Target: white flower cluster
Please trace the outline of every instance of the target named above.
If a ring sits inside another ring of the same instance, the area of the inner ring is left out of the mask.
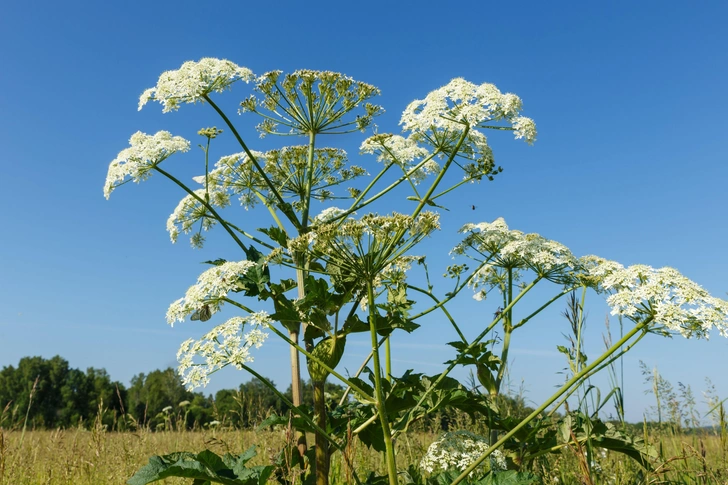
[[[478,86],[461,78],[456,78],[446,85],[428,94],[424,100],[415,100],[404,110],[400,123],[407,132],[420,133],[441,129],[458,132],[462,131],[465,124],[474,127],[493,121],[506,120],[511,123],[516,133],[516,138],[523,138],[529,143],[535,142],[536,130],[532,119],[519,116],[522,105],[520,98],[514,94],[509,93],[503,94],[492,84],[485,83]]]
[[[707,291],[672,268],[655,269],[645,265],[634,265],[626,268],[619,263],[591,255],[576,259],[565,245],[548,240],[536,234],[525,234],[520,231],[510,230],[503,219],[499,218],[492,223],[466,224],[461,231],[469,233],[464,240],[453,249],[452,253],[458,255],[466,254],[472,248],[484,264],[468,283],[476,291],[474,299],[483,300],[489,288],[497,284],[501,269],[530,269],[549,280],[569,285],[582,284],[609,295],[607,301],[614,315],[622,315],[638,322],[650,317],[656,325],[661,325],[686,337],[708,337],[711,329],[715,328],[724,336],[728,336],[728,302],[711,296]]]
[[[410,271],[413,262],[421,263],[424,259],[424,256],[405,255],[398,258],[384,268],[377,276],[374,281],[374,286],[377,287],[382,286],[385,282],[392,285],[398,285],[404,283],[406,280],[407,272]]]
[[[337,207],[330,207],[325,209],[318,214],[313,219],[314,224],[320,224],[328,222],[338,217],[346,211]]]
[[[385,134],[378,134],[364,140],[360,148],[362,153],[374,154],[377,155],[377,160],[387,163],[394,163],[400,166],[405,174],[409,171],[420,163],[416,161],[429,157],[430,153],[426,148],[420,146],[413,136],[405,138],[399,135]],[[414,183],[419,183],[428,175],[439,173],[440,168],[439,164],[433,160],[428,160],[410,176]]]
[[[259,312],[246,317],[235,317],[214,328],[199,340],[189,339],[182,343],[177,354],[177,359],[179,363],[178,372],[182,378],[183,384],[191,391],[195,388],[208,385],[210,374],[228,365],[232,365],[241,370],[243,365],[254,361],[250,351],[253,347],[260,348],[269,335],[260,329],[272,324],[267,312]],[[242,333],[246,324],[253,327],[246,333]],[[204,363],[195,363],[196,357],[204,359]]]
[[[470,247],[485,257],[492,267],[511,268],[509,269],[527,268],[546,278],[561,281],[576,266],[577,261],[569,249],[562,244],[545,238],[535,233],[525,234],[520,231],[509,229],[502,217],[491,223],[467,224],[460,231],[469,233],[464,240],[452,250],[452,254],[465,254]],[[487,274],[483,273],[481,279]]]
[[[432,443],[420,463],[420,467],[430,473],[454,469],[463,471],[486,451],[490,447],[486,439],[467,430],[459,430],[454,432],[447,432],[438,440]],[[506,459],[501,451],[497,450],[490,455],[490,460],[482,463],[478,470],[482,473],[492,470],[495,472],[507,469]],[[470,474],[471,478],[475,471]]]
[[[252,162],[248,155],[244,152],[238,153],[221,157],[216,163],[214,169],[209,174],[209,181],[211,186],[215,186],[220,190],[226,190],[238,196],[241,204],[246,210],[253,207],[259,200],[257,195],[265,186],[261,177],[254,167]],[[257,151],[252,151],[253,156],[259,161],[265,160],[265,154]]]
[[[236,262],[226,262],[208,269],[199,276],[197,283],[189,288],[184,297],[177,300],[170,305],[166,316],[167,322],[172,326],[176,321],[182,322],[189,315],[200,310],[207,305],[211,313],[218,312],[222,304],[219,300],[227,296],[230,291],[238,288],[238,279],[246,274],[249,269],[255,266],[253,261],[244,260]]]
[[[670,330],[681,333],[685,337],[708,337],[711,329],[716,328],[722,336],[728,336],[728,302],[711,296],[707,291],[672,268],[666,267],[657,269],[644,265],[634,265],[626,268],[617,265],[605,272],[602,267],[600,273],[604,274],[601,284],[602,288],[611,293],[606,302],[612,307],[612,315],[622,315],[632,319],[638,319],[651,316],[657,324],[663,325]]]
[[[206,206],[197,199],[191,195],[187,195],[179,203],[167,220],[166,228],[170,235],[171,242],[175,244],[181,231],[187,234],[193,230],[193,226],[199,221],[201,224],[201,229],[207,231],[214,226],[217,221],[211,215]],[[208,197],[208,203],[213,206],[222,208],[230,205],[230,198],[228,192],[219,189],[210,183],[210,191],[203,188],[194,191],[195,195],[204,201]],[[201,237],[194,237],[191,239],[193,247],[200,248],[203,240]],[[200,177],[195,177],[195,181],[204,183],[204,176]]]
[[[166,131],[160,131],[153,135],[149,135],[138,131],[132,135],[129,141],[130,147],[121,151],[114,160],[110,163],[104,188],[104,194],[107,200],[115,188],[131,180],[138,183],[149,178],[154,167],[176,152],[185,152],[189,150],[190,142],[182,137],[172,135]]]
[[[237,81],[242,80],[248,83],[256,78],[250,69],[241,67],[230,61],[212,58],[204,58],[197,62],[191,61],[186,62],[177,70],[167,71],[161,74],[156,86],[145,90],[140,97],[138,109],[140,110],[148,101],[153,100],[160,102],[163,106],[163,113],[179,109],[180,103],[194,103],[198,101],[202,101],[204,96],[212,92],[221,92]]]

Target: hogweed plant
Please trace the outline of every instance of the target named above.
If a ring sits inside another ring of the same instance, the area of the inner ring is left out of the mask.
[[[439,470],[453,485],[464,480],[491,480],[494,474],[508,474],[513,483],[533,483],[528,467],[540,456],[572,445],[582,439],[577,423],[550,420],[542,413],[625,352],[648,332],[705,337],[716,327],[725,336],[728,305],[670,268],[628,267],[593,256],[577,258],[564,245],[537,235],[511,230],[502,219],[463,226],[463,239],[452,251],[452,257],[469,259],[446,268],[455,285],[440,295],[431,283],[425,258],[417,253],[418,244],[439,231],[439,213],[432,211],[465,184],[494,179],[499,172],[485,130],[507,131],[531,145],[537,136],[534,121],[521,115],[521,98],[493,86],[456,79],[407,106],[400,120],[402,133],[377,133],[372,121],[384,111],[371,101],[380,93],[376,87],[335,72],[303,70],[285,74],[277,70],[260,75],[226,60],[207,58],[161,74],[157,84],[140,95],[139,109],[158,101],[166,114],[189,104],[206,104],[220,116],[223,128],[204,127],[197,133],[203,138],[204,172],[187,185],[162,162],[189,150],[191,141],[164,131],[151,135],[137,132],[110,165],[103,193],[108,198],[119,186],[161,174],[180,188],[184,196],[166,222],[172,243],[187,234],[193,248],[204,248],[205,233],[219,226],[241,250],[241,260],[209,259],[210,268],[167,310],[168,323],[213,320],[223,305],[233,306],[240,314],[213,328],[200,339],[184,341],[178,354],[181,376],[189,388],[207,384],[210,374],[229,365],[250,372],[283,398],[282,394],[248,365],[270,333],[289,344],[292,387],[291,416],[272,417],[266,424],[286,424],[299,430],[297,447],[282,449],[279,463],[293,464],[318,485],[328,484],[330,455],[350,448],[354,439],[385,454],[387,483],[432,481]],[[514,334],[553,303],[577,289],[605,295],[613,313],[632,321],[635,325],[593,362],[576,365],[569,381],[524,420],[500,412],[498,402]],[[451,343],[455,356],[439,375],[429,376],[408,371],[403,376],[392,376],[390,334],[416,331],[423,316],[439,311],[451,325],[457,340]],[[220,483],[262,483],[272,474],[272,467],[244,467],[254,450],[238,457],[183,453],[154,458],[128,482],[141,485],[173,475]],[[490,431],[488,439],[464,433],[452,433],[435,442],[422,461],[423,470],[399,470],[393,441],[417,421],[445,409],[460,409],[485,421]],[[245,119],[256,116],[259,135],[303,138],[303,143],[262,151],[254,150],[215,100],[216,94],[244,83],[251,85],[238,110]],[[468,288],[478,301],[497,295],[499,309],[476,338],[469,340],[446,308]],[[335,370],[345,351],[348,335],[368,332],[372,351],[355,375],[345,376]],[[637,440],[604,426],[601,445],[627,454],[647,466],[648,449]],[[346,151],[323,144],[334,135],[359,136],[369,130],[374,132],[361,141],[362,163],[350,165]],[[534,312],[519,314],[517,304],[537,285],[555,285],[554,295]],[[348,389],[333,412],[326,407],[323,383],[331,377],[340,380]],[[302,407],[300,356],[304,356],[314,388],[314,412]],[[468,390],[448,374],[459,365],[473,368],[484,392]],[[235,218],[243,210],[262,209],[270,218],[270,227],[253,230]],[[240,150],[211,161],[217,138],[231,135]],[[412,194],[395,207],[411,209],[387,214],[369,212],[373,202],[393,205],[404,187]],[[348,475],[361,485],[362,480],[344,452]],[[414,271],[424,271],[425,286],[412,279]],[[315,433],[315,446],[309,447],[304,433]],[[254,307],[265,300],[273,314]],[[273,281],[270,267],[277,267],[282,277]],[[499,351],[492,335],[502,331]],[[370,474],[367,484],[380,480]]]

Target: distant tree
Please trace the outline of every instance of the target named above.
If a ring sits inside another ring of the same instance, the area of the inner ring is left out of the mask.
[[[112,382],[106,371],[90,368],[85,373],[77,369],[70,368],[68,361],[58,356],[49,359],[38,357],[25,357],[20,360],[17,368],[10,366],[4,367],[0,372],[0,407],[4,409],[8,403],[12,403],[10,420],[12,424],[20,424],[25,418],[27,412],[30,426],[51,428],[76,426],[80,423],[92,422],[98,411],[99,403],[104,402],[104,409],[113,411],[104,415],[105,424],[113,424],[113,413],[118,413],[122,409],[125,390],[119,382]]]
[[[176,411],[181,402],[186,401],[192,402],[196,395],[186,390],[174,369],[168,368],[164,370],[155,370],[147,374],[141,373],[132,378],[130,387],[127,392],[128,406],[127,412],[131,413],[139,423],[147,424],[153,427],[160,422],[159,416],[167,406],[171,406]]]
[[[336,406],[343,395],[346,388],[336,383],[327,381],[324,386],[324,390],[327,408],[330,410]],[[302,394],[302,403],[306,406],[313,406],[313,386],[310,380],[308,380],[303,383]],[[292,396],[292,390],[290,384],[284,395],[290,400]]]

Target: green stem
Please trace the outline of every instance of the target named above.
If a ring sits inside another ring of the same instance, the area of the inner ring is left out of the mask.
[[[426,295],[430,297],[442,310],[448,320],[454,328],[456,332],[462,341],[466,344],[468,343],[464,335],[456,323],[453,318],[444,306],[441,306],[440,302],[431,292],[412,285],[407,284],[407,287],[413,290],[417,291]]]
[[[579,383],[584,376],[600,364],[638,333],[647,331],[647,325],[651,322],[653,317],[648,317],[646,320],[638,324],[619,341],[615,344],[591,364],[575,375],[568,381],[554,394],[528,416],[491,446],[477,459],[466,468],[450,485],[456,485],[463,481],[472,472],[491,454],[513,436],[522,428],[541,413],[574,385]]]
[[[513,297],[513,269],[509,267],[508,270],[508,276],[506,300],[506,305],[509,309],[504,322],[504,333],[502,349],[500,358],[501,362],[498,371],[495,382],[495,398],[499,393],[501,384],[506,372],[510,344],[513,327],[512,305],[510,303]]]
[[[522,290],[512,301],[506,308],[501,311],[486,329],[477,336],[466,349],[461,352],[461,354],[466,354],[472,350],[501,320],[507,312],[541,280],[540,275]],[[421,407],[422,403],[432,394],[439,384],[458,364],[456,358],[455,361],[447,367],[421,397],[415,406],[411,408],[412,411]],[[400,422],[394,432],[395,436],[406,430],[410,422],[409,418],[407,422],[404,426],[399,426]]]
[[[314,361],[320,365],[332,375],[350,387],[356,392],[366,401],[375,402],[375,398],[369,395],[359,387],[327,365],[327,364],[288,338],[279,330],[273,326],[267,327],[290,345],[294,347],[308,358]]]
[[[376,399],[376,403],[385,445],[385,451],[389,482],[390,485],[398,485],[398,480],[392,435],[386,410],[385,398],[383,392],[381,369],[378,341],[376,330],[376,313],[375,300],[373,286],[371,282],[367,282],[367,288],[371,342],[373,359],[375,385]]]
[[[613,356],[601,365],[585,375],[586,379],[594,375],[617,360],[622,358],[624,354],[637,344],[647,333],[643,333],[638,336],[636,340],[629,345],[621,349],[619,353]],[[549,413],[548,416],[550,416],[561,407],[564,403],[578,388],[574,388],[563,396],[559,402],[555,405]]]
[[[222,118],[230,129],[236,139],[246,153],[253,164],[280,205],[281,208],[285,207],[286,203],[253,154],[244,142],[234,126],[225,114],[207,95],[203,95],[204,98]],[[284,211],[285,214],[296,228],[300,228],[300,223],[293,214],[286,213],[289,211]]]
[[[524,325],[532,318],[549,306],[554,302],[560,298],[574,290],[577,287],[571,287],[564,290],[556,295],[535,311],[525,318],[518,322],[518,324],[512,326],[514,330]]]
[[[315,443],[316,485],[328,485],[329,472],[330,466],[330,459],[326,433],[322,431],[326,427],[327,415],[324,392],[325,380],[315,382],[312,378],[314,410],[316,423],[318,427],[315,434]]]
[[[455,147],[440,171],[427,192],[423,197],[415,210],[411,216],[413,219],[417,217],[424,207],[427,202],[434,192],[450,166],[464,141],[469,133],[470,127],[466,126],[462,134]]]
[[[303,232],[308,226],[308,221],[310,209],[312,184],[313,184],[313,170],[315,150],[315,133],[311,132],[309,135],[309,142],[305,178],[306,176],[304,192],[303,208],[301,218],[301,223]]]
[[[154,169],[169,179],[180,187],[191,196],[206,208],[212,215],[223,227],[240,247],[244,250],[248,249],[237,236],[228,224],[216,211],[210,204],[201,198],[178,179],[158,166],[155,166]]]
[[[368,355],[364,360],[357,371],[354,375],[355,378],[359,377],[372,357],[372,351]],[[339,402],[339,406],[343,405],[351,390],[351,387],[347,387],[344,392]],[[377,343],[380,348],[386,338],[385,336]]]
[[[258,198],[265,206],[268,210],[275,222],[279,229],[286,233],[285,228],[277,214],[275,207],[268,204],[266,198],[259,192],[256,189],[254,192]]]
[[[425,315],[426,315],[439,308],[444,308],[444,305],[456,297],[462,289],[464,289],[475,276],[480,268],[481,268],[488,263],[490,258],[480,263],[480,266],[470,273],[468,277],[458,286],[453,291],[446,294],[446,298],[435,305],[411,317],[411,320],[415,320]]]
[[[404,175],[362,203],[361,201],[364,197],[374,186],[377,181],[395,164],[391,163],[385,167],[359,195],[350,208],[338,216],[342,221],[348,215],[362,208],[375,201],[392,190],[406,180],[417,170],[434,157],[440,150],[434,152],[430,156],[423,160]]]
[[[391,353],[390,336],[385,337],[385,374],[387,382],[391,382],[392,375],[391,368]]]
[[[327,439],[327,440],[336,450],[341,451],[348,465],[352,471],[355,480],[358,485],[362,485],[354,470],[353,466],[344,452],[344,447],[334,440],[326,431],[321,428],[303,411],[297,406],[296,406],[269,381],[264,377],[243,363],[242,369],[250,373],[265,385],[292,410],[312,427],[316,431]]]

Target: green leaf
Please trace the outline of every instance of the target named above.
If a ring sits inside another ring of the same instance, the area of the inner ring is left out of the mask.
[[[276,226],[273,226],[269,228],[259,228],[258,231],[266,234],[269,238],[283,247],[287,247],[289,239],[287,235],[283,230]]]
[[[273,466],[259,466],[247,468],[243,465],[255,455],[255,446],[237,457],[228,454],[223,458],[208,450],[204,450],[196,455],[188,452],[178,452],[163,456],[154,456],[149,459],[149,463],[141,469],[127,481],[127,485],[144,485],[170,477],[190,478],[194,479],[193,484],[203,485],[209,483],[218,483],[226,485],[263,485],[273,471]]]
[[[338,364],[343,355],[346,341],[346,335],[333,337],[329,337],[319,341],[310,354],[317,358],[330,368],[334,369]],[[324,381],[329,374],[329,371],[310,357],[307,361],[309,373],[313,381]]]

